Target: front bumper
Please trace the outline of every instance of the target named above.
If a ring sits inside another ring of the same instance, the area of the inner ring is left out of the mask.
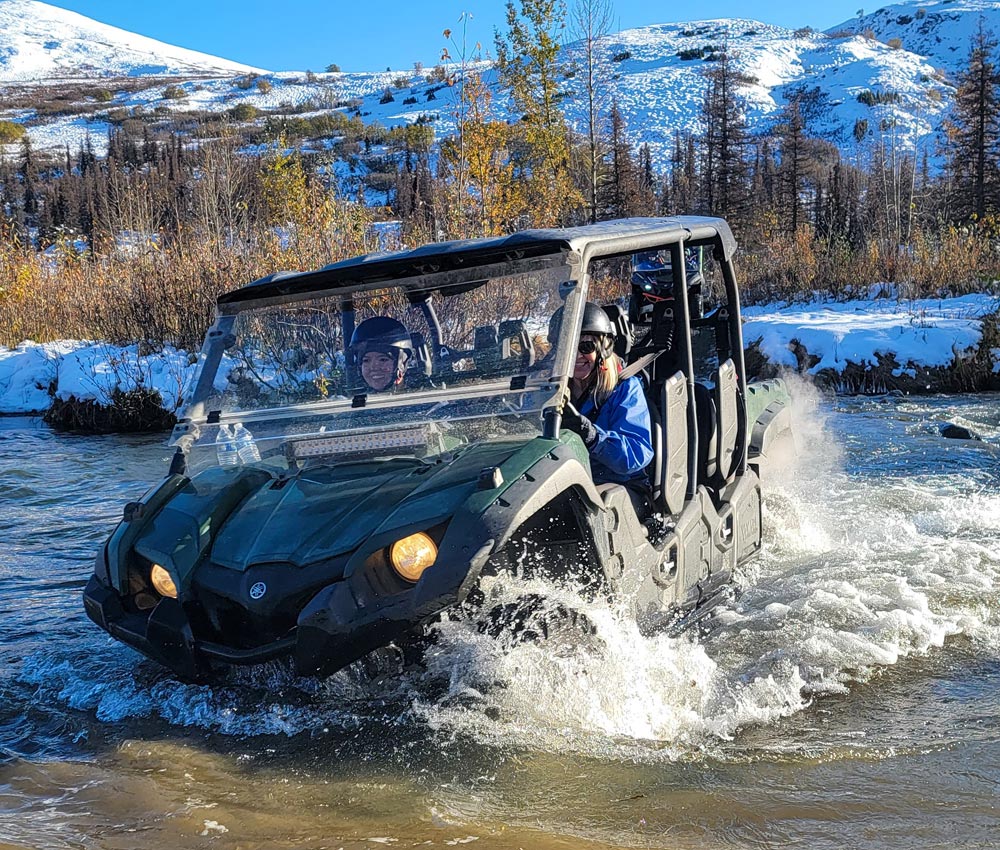
[[[203,681],[219,663],[233,665],[262,663],[291,653],[295,646],[295,633],[290,634],[270,643],[250,649],[237,649],[212,642],[195,639],[183,607],[176,599],[163,598],[148,614],[131,613],[123,608],[119,594],[94,575],[84,589],[84,606],[89,618],[112,636],[172,670],[186,680]]]
[[[84,589],[84,607],[89,617],[108,633],[190,681],[204,681],[220,666],[256,664],[292,654],[299,675],[327,675],[402,637],[460,599],[459,587],[447,581],[442,588],[421,582],[406,591],[387,595],[376,592],[365,573],[357,573],[343,581],[335,582],[317,593],[301,612],[297,626],[275,641],[249,649],[240,649],[196,638],[180,601],[163,597],[149,613],[134,613],[125,609],[117,592],[94,574]],[[479,556],[480,566],[488,552],[484,549]]]
[[[402,638],[438,614],[462,600],[494,548],[492,538],[474,545],[467,538],[455,553],[445,554],[416,584],[403,590],[386,586],[375,571],[363,568],[323,588],[307,603],[297,618],[297,625],[275,641],[248,649],[236,648],[196,638],[180,600],[163,597],[149,613],[128,611],[99,568],[84,589],[84,606],[89,617],[105,631],[188,680],[204,681],[221,666],[255,664],[292,654],[298,674],[327,676],[377,649]]]

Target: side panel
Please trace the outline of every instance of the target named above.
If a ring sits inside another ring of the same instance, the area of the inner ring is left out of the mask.
[[[686,382],[683,373],[677,372],[665,382],[663,391],[664,395],[665,428],[663,488],[665,503],[669,512],[675,515],[682,510],[688,483],[688,421],[687,412],[688,402]]]
[[[739,433],[738,392],[738,379],[733,359],[728,359],[719,367],[715,393],[715,400],[717,415],[716,460],[717,474],[721,480],[727,480],[734,471],[734,462]]]

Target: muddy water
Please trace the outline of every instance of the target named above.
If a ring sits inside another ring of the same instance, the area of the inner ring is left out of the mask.
[[[165,472],[169,451],[156,439],[59,437],[30,419],[0,419],[0,848],[358,848],[473,845],[480,848],[661,847],[996,847],[1000,837],[1000,398],[982,397],[821,402],[800,424],[801,458],[795,473],[768,487],[766,553],[741,578],[742,591],[700,635],[645,638],[613,610],[554,587],[535,588],[587,614],[598,634],[585,644],[510,644],[484,635],[462,622],[446,623],[424,668],[373,682],[352,669],[320,682],[297,679],[279,664],[240,673],[210,688],[182,684],[89,624],[79,598],[96,549],[122,507]],[[978,444],[943,440],[936,429],[944,420],[972,426],[987,438]]]

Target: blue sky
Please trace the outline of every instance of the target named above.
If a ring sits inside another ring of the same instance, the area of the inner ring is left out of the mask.
[[[415,0],[382,0],[370,3],[349,0],[174,0],[162,3],[139,0],[54,0],[51,4],[124,29],[184,47],[271,70],[321,70],[335,62],[345,71],[368,71],[411,68],[415,60],[431,66],[440,58],[444,29],[461,30],[457,22],[464,11],[471,14],[466,39],[471,47],[478,40],[492,52],[494,28],[505,28],[505,0],[460,0],[428,3]],[[646,0],[618,0],[612,3],[619,29],[658,23],[728,17],[743,17],[795,28],[808,25],[823,30],[857,15],[859,0],[834,0],[816,5],[788,0],[721,0],[703,4],[657,3]],[[865,8],[870,13],[886,3]]]

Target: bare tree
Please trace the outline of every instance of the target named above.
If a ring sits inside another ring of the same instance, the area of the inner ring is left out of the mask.
[[[585,102],[585,114],[587,123],[586,192],[590,222],[596,222],[598,217],[598,188],[603,177],[601,165],[604,161],[607,145],[600,132],[600,127],[608,110],[610,99],[610,90],[601,84],[610,78],[608,57],[600,49],[598,42],[612,30],[613,10],[610,0],[576,0],[570,13],[569,28],[569,39],[580,44],[580,70],[582,74]]]

